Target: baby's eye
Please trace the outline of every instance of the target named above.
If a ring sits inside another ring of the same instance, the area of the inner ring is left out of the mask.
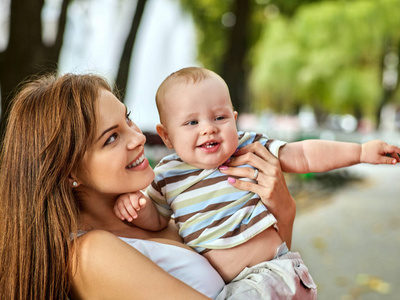
[[[223,116],[219,116],[215,118],[216,121],[223,120],[226,118]]]
[[[129,111],[126,116],[126,123],[129,124],[133,121],[131,119],[130,116],[131,112]]]
[[[194,121],[189,121],[185,124],[188,125],[197,125],[198,123],[198,121],[196,121],[192,120]]]
[[[105,146],[114,142],[117,138],[117,133],[113,133],[107,140],[104,145]]]

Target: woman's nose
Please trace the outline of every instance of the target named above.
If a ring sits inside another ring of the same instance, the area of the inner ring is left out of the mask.
[[[133,130],[133,134],[129,138],[127,146],[128,150],[132,150],[139,146],[143,146],[145,144],[146,140],[146,138],[144,134],[140,132],[134,131]]]

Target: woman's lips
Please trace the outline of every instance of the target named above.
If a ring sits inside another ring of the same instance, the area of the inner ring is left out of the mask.
[[[132,161],[126,168],[128,169],[133,168],[139,165],[146,159],[144,153],[143,154],[139,156],[136,160]]]

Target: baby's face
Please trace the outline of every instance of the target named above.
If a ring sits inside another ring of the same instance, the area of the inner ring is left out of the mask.
[[[238,142],[236,123],[237,112],[233,110],[228,88],[222,79],[215,77],[211,77],[196,83],[179,83],[169,90],[165,95],[164,112],[165,120],[164,125],[167,130],[168,138],[178,155],[187,163],[201,169],[210,169],[218,167],[226,161],[236,150]]]

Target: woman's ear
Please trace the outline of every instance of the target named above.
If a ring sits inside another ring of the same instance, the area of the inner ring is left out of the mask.
[[[164,125],[160,124],[157,124],[156,129],[156,130],[158,134],[162,139],[164,143],[169,149],[173,149],[173,146],[169,138],[167,129]]]
[[[81,184],[76,178],[76,177],[70,174],[68,180],[69,178],[69,184],[71,188],[76,188]]]

